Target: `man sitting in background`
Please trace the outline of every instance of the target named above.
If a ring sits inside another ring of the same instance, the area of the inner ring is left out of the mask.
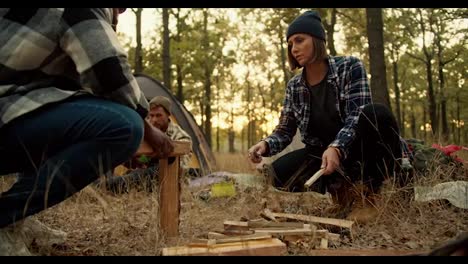
[[[106,179],[105,183],[106,189],[107,189],[115,193],[119,193],[127,191],[133,186],[138,186],[144,189],[151,191],[152,187],[157,179],[158,171],[158,159],[154,158],[137,157],[126,163],[126,166],[130,167],[134,170],[127,174],[122,176],[112,176]],[[171,121],[170,117],[172,113],[172,103],[167,97],[161,96],[157,96],[150,101],[150,110],[146,118],[150,124],[164,132],[172,141],[189,141],[192,145],[192,140],[189,134],[178,125]],[[180,164],[182,171],[180,175],[182,175],[188,170],[191,157],[191,153],[181,156],[180,160]],[[168,163],[172,163],[174,159],[170,158]]]

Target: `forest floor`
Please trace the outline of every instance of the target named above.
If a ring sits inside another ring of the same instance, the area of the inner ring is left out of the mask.
[[[223,198],[200,199],[201,190],[182,186],[179,237],[171,240],[165,239],[158,228],[159,213],[158,192],[133,191],[119,196],[91,186],[87,188],[64,202],[37,215],[39,219],[50,227],[60,229],[68,233],[67,241],[63,245],[47,247],[35,247],[33,252],[39,255],[92,256],[137,255],[160,256],[164,247],[183,245],[211,231],[222,229],[225,220],[256,219],[260,218],[259,214],[265,207],[280,212],[328,217],[326,208],[332,205],[330,199],[315,195],[275,192],[271,188],[237,187],[235,196]],[[353,239],[342,233],[340,240],[329,245],[329,254],[322,251],[314,251],[316,247],[306,241],[302,243],[288,244],[286,255],[318,255],[333,255],[333,250],[388,250],[374,254],[398,255],[429,251],[468,230],[468,222],[467,211],[452,205],[446,201],[416,202],[411,194],[411,186],[401,189],[394,188],[390,183],[386,183],[381,193],[381,198],[377,204],[379,214],[370,224],[353,226]],[[256,174],[261,177],[253,168],[247,165],[245,155],[216,153],[220,171]],[[437,169],[429,176],[417,178],[415,185],[429,185],[455,177],[459,179],[468,179],[468,171],[466,167],[455,169],[451,167]]]

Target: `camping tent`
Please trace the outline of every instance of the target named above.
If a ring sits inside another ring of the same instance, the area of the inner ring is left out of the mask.
[[[205,136],[195,121],[193,116],[163,84],[149,76],[142,74],[135,74],[136,80],[148,100],[150,100],[156,96],[164,96],[168,98],[172,101],[172,111],[171,120],[181,126],[192,138],[192,149],[193,153],[191,162],[189,167],[199,175],[206,175],[212,172],[216,166],[214,156],[206,140]]]

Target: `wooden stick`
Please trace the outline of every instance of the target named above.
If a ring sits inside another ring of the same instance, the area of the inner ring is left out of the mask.
[[[295,222],[265,222],[267,221],[258,222],[248,221],[248,226],[254,228],[270,227],[281,228],[304,228],[304,224],[303,223]]]
[[[304,185],[307,189],[308,188],[314,183],[322,176],[325,169],[323,168],[319,170],[308,180],[306,182]]]
[[[179,224],[180,204],[179,181],[179,161],[180,157],[177,156],[172,164],[168,164],[168,159],[159,159],[159,177],[160,191],[159,195],[160,211],[160,224],[161,230],[165,233],[167,237],[174,237],[178,236]]]
[[[184,155],[190,153],[191,149],[191,143],[187,141],[182,141],[178,140],[176,141],[172,141],[174,148],[174,150],[170,153],[168,157],[172,157]],[[143,155],[152,156],[156,154],[153,149],[146,141],[142,141],[142,142],[139,147],[139,148],[135,154],[135,156],[139,156]]]
[[[229,237],[229,236],[226,235],[218,232],[209,232],[208,235],[208,239],[217,239]]]
[[[266,208],[265,208],[263,212],[259,215],[262,216],[264,218],[268,219],[266,220],[271,220],[275,222],[278,222],[275,217],[270,214],[272,213],[270,209]]]
[[[320,244],[320,248],[323,249],[328,249],[328,239],[326,238],[322,238]]]
[[[215,244],[220,244],[236,242],[249,241],[253,240],[270,239],[272,238],[272,236],[268,234],[255,234],[254,232],[254,234],[242,236],[232,237],[225,238],[215,239]]]
[[[253,229],[255,230],[255,234],[259,234],[278,235],[307,235],[312,236],[316,235],[314,229],[310,228],[287,229]]]
[[[320,217],[305,215],[294,214],[278,213],[270,213],[275,217],[281,217],[289,219],[293,219],[301,221],[311,222],[325,224],[333,225],[346,228],[351,228],[354,223],[353,221],[346,220],[340,219],[328,218]]]
[[[163,248],[162,253],[163,256],[182,256],[180,255],[193,256],[201,255],[210,256],[216,255],[233,256],[281,256],[286,254],[287,252],[286,244],[277,239],[272,238],[272,239],[257,240],[241,242],[237,242],[213,245],[206,247],[189,247],[185,246],[179,247]]]

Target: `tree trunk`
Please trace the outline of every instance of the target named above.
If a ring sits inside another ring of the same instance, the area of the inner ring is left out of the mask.
[[[382,8],[366,8],[367,24],[367,32],[369,47],[370,68],[371,80],[371,86],[374,99],[374,102],[384,104],[391,110],[390,100],[389,97],[386,76],[386,70],[384,52],[383,27]]]
[[[136,9],[132,9],[136,17],[136,38],[135,59],[135,73],[142,73],[143,71],[142,45],[141,32],[141,21],[143,8],[137,8]]]
[[[405,107],[404,103],[399,104],[401,105],[401,122],[400,133],[403,138],[406,137],[406,129],[405,122],[406,118],[405,111]]]
[[[220,150],[220,124],[219,126],[220,118],[220,89],[221,85],[219,75],[216,78],[216,82],[217,86],[216,91],[217,110],[216,115],[217,113],[218,124],[216,130],[216,147],[218,153]]]
[[[287,51],[284,46],[285,44],[283,28],[280,24],[280,28],[278,32],[278,36],[280,40],[279,45],[280,45],[281,61],[282,68],[283,72],[284,80],[284,87],[286,87],[287,83],[290,78],[289,71],[289,66],[287,66]]]
[[[178,100],[179,100],[181,104],[183,104],[185,99],[184,97],[183,90],[183,86],[182,71],[181,67],[178,63],[176,66],[177,78],[177,92],[176,96]]]
[[[460,115],[460,99],[459,94],[457,94],[456,101],[456,114],[457,126],[458,136],[457,140],[458,144],[461,144],[461,131],[460,120],[461,122]]]
[[[441,110],[440,114],[442,129],[442,137],[446,142],[448,139],[449,135],[449,131],[447,117],[447,102],[445,93],[444,88],[445,90],[445,84],[443,71],[443,67],[439,67],[439,74],[441,97],[441,105],[440,103]]]
[[[248,122],[247,127],[247,145],[250,145],[252,139],[251,138],[251,126],[252,128],[251,121],[252,117],[251,116],[251,98],[252,88],[250,84],[249,77],[250,73],[248,69],[245,77],[245,81],[247,90],[246,92],[247,112],[247,118]]]
[[[413,138],[417,138],[417,127],[416,120],[415,116],[414,111],[411,111],[410,121],[411,125],[411,129],[412,135]]]
[[[208,145],[211,147],[212,146],[211,129],[212,131],[211,118],[212,113],[211,106],[211,71],[209,63],[205,63],[204,68],[204,77],[205,83],[204,81],[205,99],[206,105],[205,114],[206,118],[205,125],[205,133],[207,140]],[[204,37],[203,42],[203,48],[207,54],[209,54],[208,29],[207,30],[208,20],[208,12],[205,8],[203,11],[204,16],[203,25],[203,33]]]
[[[427,116],[426,105],[423,101],[423,118],[422,122],[423,126],[424,130],[423,128],[424,136],[424,141],[427,142],[426,124]]]
[[[179,59],[176,65],[177,81],[177,91],[176,96],[179,101],[183,104],[185,99],[184,97],[183,90],[183,79],[182,66],[180,61]],[[181,30],[180,12],[180,8],[177,8],[177,12],[175,16],[176,17],[176,21],[177,33],[175,39],[179,44],[181,40]],[[181,54],[177,55],[180,56],[180,55]]]
[[[336,8],[332,8],[331,18],[330,23],[323,23],[324,26],[326,31],[327,37],[327,44],[329,51],[330,55],[335,56],[337,54],[334,43],[334,34],[335,30],[334,28],[336,24],[337,20],[337,10]]]
[[[169,9],[167,8],[163,8],[162,12],[163,26],[163,44],[162,42],[163,53],[162,58],[163,56],[163,81],[165,86],[170,90],[172,90],[171,83],[171,68],[170,47],[169,26]]]
[[[230,115],[230,124],[228,134],[229,147],[229,151],[230,153],[234,153],[235,152],[234,139],[235,141],[234,123],[234,110],[235,109],[231,108]]]
[[[392,64],[393,68],[393,75],[394,85],[396,112],[397,119],[401,132],[403,129],[403,125],[401,116],[400,101],[400,89],[398,83],[399,76],[398,75],[398,65],[396,60],[394,60]]]
[[[429,115],[432,132],[432,136],[437,135],[437,131],[438,131],[437,127],[436,110],[436,105],[433,86],[432,75],[432,66],[430,58],[428,58],[428,59],[425,64],[426,64],[426,72],[428,84],[428,89],[429,111]]]

